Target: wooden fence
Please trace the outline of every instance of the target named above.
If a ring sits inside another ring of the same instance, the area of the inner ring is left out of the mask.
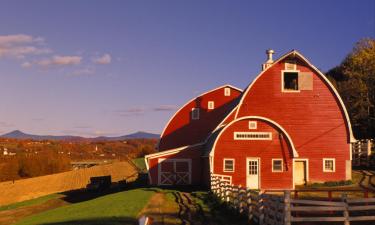
[[[291,197],[291,191],[258,191],[250,190],[240,186],[236,186],[223,181],[219,178],[211,176],[211,191],[220,199],[228,204],[228,206],[247,216],[249,221],[253,221],[259,224],[288,225],[298,222],[342,222],[346,225],[349,225],[351,221],[375,221],[375,198],[361,198],[353,199],[347,198],[347,194],[343,193],[338,201],[328,201],[305,199],[296,199]]]
[[[364,140],[358,140],[357,142],[353,143],[352,144],[352,165],[355,166],[367,166],[365,167],[375,166],[375,140],[371,139],[368,139]]]

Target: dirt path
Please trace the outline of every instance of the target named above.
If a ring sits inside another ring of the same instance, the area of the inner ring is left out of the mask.
[[[15,223],[25,217],[34,214],[48,210],[60,207],[69,204],[67,203],[61,199],[51,199],[39,205],[26,206],[10,210],[0,211],[0,225],[10,225]]]
[[[373,179],[375,179],[375,174],[373,172],[366,170],[361,170],[360,172],[362,176],[362,177],[359,184],[363,189],[371,191],[375,191],[375,187]]]
[[[167,193],[161,192],[157,193],[151,198],[149,202],[139,215],[145,215],[151,217],[153,220],[153,225],[175,225],[179,224],[184,225],[208,225],[203,212],[199,205],[195,203],[193,199],[189,193],[174,191]]]

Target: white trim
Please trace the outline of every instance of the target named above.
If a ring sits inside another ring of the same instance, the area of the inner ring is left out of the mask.
[[[272,172],[278,173],[279,172],[284,172],[284,167],[283,165],[284,163],[282,158],[272,158],[272,165],[271,169],[272,167]],[[281,161],[281,171],[277,170],[274,170],[274,161]]]
[[[215,102],[213,101],[208,101],[207,106],[208,109],[213,110],[215,107]]]
[[[162,156],[173,154],[177,153],[186,149],[195,147],[200,146],[205,144],[205,142],[199,142],[201,143],[196,143],[198,144],[184,146],[177,148],[172,149],[159,152],[147,155],[145,155],[145,159],[149,159],[156,158]]]
[[[257,121],[249,121],[249,129],[252,130],[256,130],[257,128]]]
[[[284,93],[299,93],[301,91],[299,86],[298,85],[299,73],[301,72],[298,70],[281,70],[281,92]],[[297,84],[298,90],[284,89],[284,73],[297,73]]]
[[[323,172],[327,172],[330,173],[336,172],[335,167],[335,158],[323,158]],[[325,162],[327,161],[333,161],[333,170],[327,170],[325,167]]]
[[[169,184],[161,184],[161,163],[164,161],[169,162],[173,162],[174,169],[174,173],[178,173],[176,171],[176,163],[174,162],[188,162],[188,174],[189,172],[188,179],[188,184],[186,185],[190,185],[192,180],[191,181],[192,173],[192,159],[188,158],[169,159],[163,158],[159,158],[158,161],[158,180],[157,185],[161,185],[159,186],[166,185],[171,185]]]
[[[199,120],[200,118],[200,108],[192,108],[191,111],[191,119],[194,120]]]
[[[236,119],[238,116],[238,114],[243,103],[245,97],[252,87],[260,77],[274,65],[278,63],[286,58],[291,55],[295,55],[299,57],[313,69],[328,85],[334,93],[336,97],[339,101],[342,111],[343,110],[344,114],[347,124],[346,124],[349,131],[349,142],[355,142],[356,140],[353,135],[350,119],[346,108],[340,96],[335,88],[325,75],[322,73],[303,56],[298,52],[295,50],[291,50],[293,51],[289,52],[282,56],[266,69],[261,72],[246,89],[246,90],[241,99],[238,105],[235,117]]]
[[[175,112],[174,114],[169,120],[166,124],[160,136],[160,140],[163,137],[166,130],[171,122],[172,122],[176,115],[178,115],[179,112],[193,101],[200,97],[201,97],[207,94],[218,90],[222,88],[228,87],[238,91],[242,93],[243,91],[244,90],[240,89],[228,84],[227,84],[219,87],[215,88],[203,93],[198,96],[191,99]],[[158,149],[159,147],[159,142],[157,148]]]
[[[223,172],[233,172],[231,173],[235,172],[235,159],[233,158],[223,158]],[[226,170],[225,167],[225,162],[228,161],[232,161],[233,165],[233,170],[232,171],[230,170]]]
[[[295,167],[295,161],[304,161],[306,166],[306,182],[309,182],[309,159],[305,158],[294,158],[292,162],[292,177],[293,189],[295,189],[295,179],[294,181],[295,173],[294,169]]]
[[[272,132],[234,132],[234,140],[272,140]],[[267,137],[250,137],[256,135],[263,135]],[[243,135],[247,137],[239,137],[239,135]]]

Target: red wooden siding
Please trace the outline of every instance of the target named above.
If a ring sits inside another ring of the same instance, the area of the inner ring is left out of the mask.
[[[245,95],[238,111],[237,118],[249,115],[255,115],[269,118],[282,126],[290,135],[301,158],[309,158],[309,177],[311,181],[345,180],[345,161],[350,159],[350,152],[348,140],[349,134],[343,110],[333,92],[325,81],[305,62],[301,60],[297,60],[297,70],[304,72],[308,72],[313,73],[313,90],[304,90],[294,93],[283,93],[281,90],[281,70],[284,70],[284,65],[285,59],[273,66],[262,74]],[[324,173],[322,168],[323,158],[336,158],[336,172],[332,173]]]
[[[159,144],[159,151],[190,145],[203,142],[217,126],[237,104],[237,98],[242,93],[238,90],[229,86],[225,86],[202,95],[191,101],[182,108],[176,114],[167,125],[161,137]],[[191,114],[192,108],[200,108],[200,118],[197,120],[191,120]],[[227,87],[231,89],[231,96],[224,96],[224,89]],[[215,109],[208,109],[208,101],[214,101]]]
[[[232,176],[232,184],[246,186],[246,170],[247,166],[246,157],[260,157],[260,188],[265,189],[293,189],[292,164],[292,151],[285,137],[280,130],[267,122],[254,119],[244,119],[235,122],[225,129],[222,132],[219,136],[214,151],[214,168],[213,173]],[[234,140],[234,132],[272,132],[272,140]],[[223,158],[231,158],[235,159],[235,172],[223,172]],[[272,158],[283,159],[284,172],[272,172]],[[249,130],[249,121],[257,121],[257,130]],[[282,138],[278,135],[281,134]]]

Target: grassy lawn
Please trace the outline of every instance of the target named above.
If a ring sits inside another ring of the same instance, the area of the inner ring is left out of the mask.
[[[70,224],[89,225],[116,225],[137,224],[137,218],[138,214],[147,203],[150,198],[155,192],[145,189],[135,189],[133,190],[125,191],[100,197],[95,199],[65,206],[28,217],[17,223],[17,225],[35,225],[39,224],[50,225],[66,225]]]
[[[133,159],[134,164],[140,169],[142,170],[146,170],[146,168],[145,159],[142,157],[143,158],[139,158]]]
[[[52,195],[48,195],[33,199],[16,203],[4,206],[0,206],[0,211],[15,209],[21,207],[30,206],[35,205],[42,204],[51,199],[53,199],[58,198],[62,196],[61,194],[50,194]]]

